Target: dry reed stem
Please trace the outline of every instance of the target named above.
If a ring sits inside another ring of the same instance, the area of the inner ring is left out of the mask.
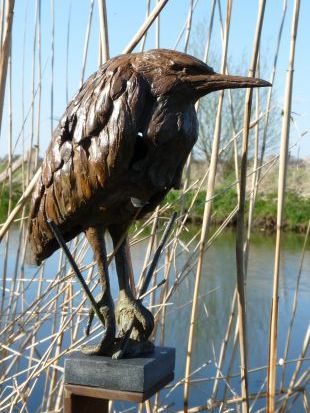
[[[238,149],[237,142],[235,138],[233,142],[234,158],[235,174],[237,182],[236,185],[236,189],[238,198],[239,200],[240,195],[240,191],[238,178],[239,172]],[[228,89],[229,104],[231,115],[232,127],[233,137],[236,136],[236,125],[234,109],[233,105],[232,90]],[[221,30],[222,42],[224,38],[223,22],[221,8],[221,4],[222,3],[218,2],[219,17],[220,21]]]
[[[3,41],[4,23],[4,19],[5,9],[4,11],[5,5],[5,0],[1,0],[0,13],[0,48],[2,47]]]
[[[148,244],[144,260],[143,269],[139,278],[138,284],[138,288],[139,292],[143,283],[147,270],[147,269],[151,262],[151,254],[155,247],[156,249],[155,243],[156,233],[158,229],[158,221],[159,217],[158,210],[159,212],[159,207],[157,207],[154,214],[153,215],[153,222],[150,235]]]
[[[234,366],[234,362],[238,347],[238,342],[239,322],[239,316],[237,315],[236,323],[234,331],[234,334],[231,347],[232,347],[230,357],[226,374],[227,379],[225,383],[223,396],[222,398],[224,404],[226,402],[228,389],[227,383],[230,383],[230,381],[233,375],[232,372]],[[240,380],[242,372],[240,369]],[[238,407],[238,413],[241,411]]]
[[[41,3],[39,0],[37,3],[37,33],[38,65],[38,98],[37,117],[36,138],[35,149],[35,153],[34,170],[36,170],[38,166],[39,159],[40,141],[40,132],[41,110],[41,105],[42,83],[42,73],[41,50]]]
[[[237,296],[237,289],[235,289],[231,305],[231,309],[228,321],[226,332],[223,340],[221,346],[218,364],[219,368],[217,371],[217,373],[212,392],[211,400],[215,398],[218,390],[218,385],[219,373],[222,367],[226,353],[233,322],[235,313],[235,307]],[[236,188],[238,196],[238,202],[240,202],[240,192],[238,176],[238,154],[237,141],[233,138],[234,146],[234,161],[236,177]],[[230,89],[229,92],[229,104],[231,113],[233,128],[233,137],[235,136],[237,135],[235,124],[235,119],[232,98],[232,94]],[[256,117],[257,121],[253,125],[256,129],[256,144],[255,159],[257,159],[258,154],[258,150],[257,146],[258,142],[258,133],[259,129],[258,127],[260,118],[258,104],[256,110]],[[224,35],[223,30],[223,24],[221,14],[220,2],[218,5],[220,18],[222,39]],[[253,182],[255,176],[257,165],[257,161],[253,166]],[[250,235],[251,225],[249,225],[248,232],[248,244],[250,239]],[[253,197],[252,208],[254,207],[255,197]],[[248,252],[248,247],[246,250],[247,252],[246,262],[247,264]],[[251,215],[249,212],[249,218]],[[234,337],[236,338],[236,333]]]
[[[132,52],[134,48],[135,48],[147,31],[164,7],[168,2],[168,0],[161,0],[161,1],[157,3],[153,10],[143,24],[134,37],[126,47],[123,51],[123,53],[128,53]]]
[[[66,82],[65,80],[66,86],[65,85],[66,95],[66,103],[68,103],[69,99],[69,90],[68,92],[69,86],[68,78],[69,66],[69,57],[70,37],[71,17],[72,1],[72,0],[70,2],[66,31],[66,53],[65,76]]]
[[[278,185],[277,225],[277,229],[275,255],[272,299],[270,325],[269,350],[268,386],[267,409],[267,413],[273,413],[275,409],[276,371],[277,349],[278,317],[278,300],[279,278],[280,267],[281,245],[281,239],[284,208],[284,202],[286,182],[289,139],[291,108],[293,81],[294,64],[296,40],[300,5],[300,0],[295,0],[292,22],[290,53],[289,63],[287,75],[285,95],[281,138],[280,159]]]
[[[300,388],[300,392],[304,393],[305,389],[306,389],[308,384],[310,380],[310,372],[308,368],[300,377],[296,382],[296,385],[289,397],[293,399],[291,403],[290,409],[291,408],[293,408],[294,403],[295,403],[299,396],[298,391]],[[279,402],[280,402],[285,399],[286,395],[283,396],[279,398]]]
[[[26,189],[21,197],[15,207],[9,215],[6,221],[2,227],[1,226],[0,235],[0,242],[2,241],[3,237],[16,217],[30,197],[35,186],[38,178],[39,178],[41,172],[41,168],[39,168]]]
[[[3,37],[3,43],[1,43],[0,60],[0,129],[1,131],[2,122],[3,110],[5,90],[7,73],[8,61],[10,55],[11,43],[12,28],[13,20],[13,13],[15,0],[7,0],[7,6],[5,12],[5,16],[6,24]],[[4,10],[2,15],[4,17]],[[3,23],[2,26],[3,29]]]
[[[9,177],[9,169],[11,169],[12,173],[12,174],[22,167],[22,164],[26,162],[28,154],[26,153],[27,154],[23,156],[23,155],[16,157],[18,158],[11,163],[13,164],[9,164],[8,162],[8,165],[4,171],[0,173],[0,184],[4,183]]]
[[[189,0],[189,9],[188,16],[186,21],[185,38],[184,52],[187,53],[188,48],[192,24],[192,19],[194,4],[193,5],[193,0]]]
[[[252,89],[247,89],[245,101],[243,129],[242,150],[240,172],[240,194],[238,202],[237,222],[236,233],[236,255],[237,277],[237,295],[238,317],[238,326],[240,349],[241,388],[241,394],[243,399],[242,404],[242,412],[247,413],[249,408],[247,394],[248,396],[247,361],[246,317],[245,298],[245,290],[244,283],[245,279],[244,266],[244,223],[245,207],[246,185],[247,158],[248,152],[249,129],[251,112],[252,96]],[[259,5],[255,34],[252,59],[249,71],[249,76],[255,76],[259,47],[265,8],[265,0],[260,0]]]
[[[98,0],[99,17],[100,25],[100,51],[101,49],[100,57],[101,55],[100,64],[101,64],[105,63],[110,57],[109,46],[108,25],[107,18],[106,1],[104,0]]]
[[[27,186],[33,174],[32,172],[33,166],[33,153],[32,153],[34,133],[35,105],[35,87],[36,65],[36,57],[37,37],[38,15],[38,6],[39,0],[36,1],[35,16],[35,20],[33,40],[32,55],[32,79],[31,83],[32,87],[31,92],[32,97],[31,106],[30,135],[29,148],[28,152],[29,156],[27,161],[26,184]]]
[[[257,184],[258,176],[260,169],[258,169],[259,145],[259,127],[260,125],[258,121],[255,127],[254,150],[252,174],[252,180],[249,201],[248,222],[246,232],[246,239],[244,245],[244,271],[245,279],[247,276],[248,265],[250,248],[250,243],[254,213],[255,204],[257,192]],[[260,106],[260,102],[259,89],[256,89],[255,93],[256,97],[256,103],[255,107],[256,113],[256,117],[258,117]],[[259,77],[259,70],[257,70],[257,77]]]
[[[51,0],[51,17],[52,21],[51,36],[51,73],[50,94],[50,117],[51,115],[50,124],[50,131],[51,137],[53,133],[54,111],[54,52],[55,30],[55,21],[54,4],[54,0]]]
[[[304,390],[303,395],[303,404],[305,412],[306,413],[310,411],[310,407],[307,396],[306,390]]]
[[[147,31],[142,38],[141,45],[141,47],[140,51],[143,52],[145,47],[146,40],[148,31]],[[146,3],[147,3],[146,8],[146,15],[145,19],[147,19],[149,17],[150,11],[151,0],[147,0]]]
[[[52,352],[53,346],[57,341],[59,337],[63,332],[71,320],[74,315],[73,313],[60,327],[55,337],[51,341],[49,346],[42,357],[40,361],[25,381],[21,384],[20,388],[21,392],[25,390],[32,378],[36,377],[47,368],[70,350],[70,348],[62,351],[58,356],[54,357],[48,358]],[[5,398],[0,402],[0,406],[4,404],[15,392]],[[81,308],[85,301],[82,301],[78,306],[77,310]],[[84,337],[78,340],[75,344],[76,345],[85,338]],[[16,396],[13,402],[14,404],[17,400]],[[8,405],[4,405],[2,409],[6,407]],[[0,410],[1,412],[1,407]]]
[[[247,273],[248,260],[249,252],[249,245],[251,232],[251,228],[254,210],[254,207],[258,189],[258,184],[260,180],[261,169],[260,166],[262,166],[264,158],[265,148],[269,123],[269,117],[271,109],[271,101],[273,88],[269,88],[267,100],[265,114],[266,112],[265,123],[263,133],[261,153],[259,158],[258,137],[259,131],[257,123],[255,140],[255,165],[253,165],[253,169],[255,172],[255,174],[253,174],[252,187],[250,198],[250,207],[248,223],[247,240],[245,248],[245,273]],[[272,71],[270,81],[271,85],[274,81],[276,72],[279,50],[282,38],[283,27],[285,19],[287,7],[287,0],[283,0],[283,9],[277,40]],[[256,118],[258,118],[259,109],[258,105],[259,101],[257,100],[256,109]],[[257,99],[259,95],[259,89],[256,92]],[[257,174],[256,172],[257,167]]]
[[[277,67],[279,53],[282,37],[283,29],[287,11],[287,0],[283,0],[281,21],[277,38],[277,42],[275,51],[272,71],[270,79],[270,83],[273,84],[275,78]],[[271,106],[271,102],[272,98],[273,88],[269,88],[266,106],[268,113],[265,120],[265,124],[263,132],[263,136],[262,143],[260,159],[260,164],[262,164],[264,158],[266,146],[267,139],[267,135],[269,124],[269,109]],[[258,178],[259,180],[259,175]]]
[[[205,204],[199,250],[199,255],[196,274],[192,307],[189,330],[185,371],[185,382],[183,399],[184,403],[184,412],[187,413],[189,404],[189,388],[190,384],[189,379],[191,368],[193,343],[198,306],[198,296],[202,271],[202,266],[204,257],[205,247],[207,241],[211,219],[212,203],[209,202]],[[218,108],[216,119],[210,164],[206,197],[208,199],[213,197],[218,156],[220,142],[221,122],[221,116],[224,92],[222,90],[219,95]],[[226,67],[228,42],[229,36],[229,29],[231,13],[232,1],[227,1],[227,8],[225,30],[225,39],[223,47],[224,47],[222,57],[222,66],[221,71],[224,72]]]
[[[155,31],[155,47],[156,49],[160,47],[160,13],[159,13],[156,18]],[[160,0],[154,0],[158,2],[156,3],[159,4]]]
[[[192,379],[192,383],[194,384],[205,383],[215,380],[216,376],[207,376],[209,377],[204,377],[200,378]],[[229,375],[219,377],[219,381],[227,381],[233,378],[239,378],[240,376],[240,371]],[[287,364],[295,364],[300,361],[309,361],[310,359],[309,357],[305,357],[301,359],[299,356],[297,359],[288,360],[284,363]],[[248,372],[249,374],[254,373],[261,372],[259,371],[267,370],[268,366],[269,365],[264,365],[266,366],[262,366],[255,368],[249,369]],[[166,387],[167,389],[174,388],[176,384],[168,384]],[[184,380],[181,380],[180,383],[184,383]],[[176,311],[176,309],[173,309],[169,311]],[[260,394],[261,390],[260,391],[256,394]],[[278,392],[281,392],[280,388]],[[221,401],[224,402],[223,398]],[[200,297],[204,298],[205,294],[204,296]],[[280,363],[277,364],[280,366]],[[212,402],[212,400],[209,401]]]
[[[80,89],[84,82],[84,77],[87,59],[88,52],[89,42],[90,33],[92,25],[92,20],[94,5],[94,0],[91,0],[90,5],[88,21],[85,36],[84,44],[83,59],[81,76],[80,81]]]
[[[173,48],[175,51],[178,48],[179,44],[182,39],[182,37],[183,37],[186,30],[187,24],[187,19],[179,35]],[[192,11],[194,11],[199,0],[195,0],[194,5],[193,3]]]
[[[309,347],[310,339],[310,325],[308,325],[308,328],[304,339],[303,346],[300,356],[300,360],[297,363],[294,371],[291,378],[290,383],[283,402],[282,403],[279,410],[279,413],[283,413],[285,412],[287,403],[289,398],[292,394],[294,391],[295,386],[296,388],[296,379],[298,375],[307,352]],[[308,368],[308,372],[309,374],[309,370]]]
[[[201,412],[208,411],[214,408],[220,407],[223,403],[222,399],[211,403],[191,408],[187,411],[190,413],[196,413]],[[226,400],[225,403],[226,405],[241,404],[245,401],[245,399],[241,397],[233,397],[233,398]],[[248,395],[248,400],[254,400],[257,398],[265,398],[267,394],[267,392],[261,392],[259,393],[253,393]],[[293,392],[289,397],[297,393],[303,393],[304,391],[304,387],[302,386],[297,386],[299,387],[294,387]],[[283,394],[284,390],[283,392],[277,391],[277,394]],[[176,413],[181,413],[184,411],[179,411]]]
[[[47,411],[51,410],[51,406],[53,401],[53,394],[56,386],[57,378],[57,372],[54,368],[50,373],[50,369],[47,369],[46,374],[45,388],[47,397],[43,397],[43,401],[46,401],[46,409]],[[53,305],[55,309],[54,312],[54,319],[52,329],[52,334],[55,332],[57,323],[57,309],[59,305],[58,299],[55,299]],[[55,356],[57,356],[60,352],[63,338],[64,334],[62,333],[58,338],[56,343]],[[69,301],[69,287],[71,283],[66,286],[65,284],[64,292],[60,295],[64,295],[64,302]],[[64,257],[63,251],[62,250],[59,256],[58,269],[59,273],[62,266],[62,262]],[[65,312],[62,312],[60,320],[60,325],[62,325],[64,321],[64,316]],[[55,294],[59,293],[60,285],[59,284]],[[78,237],[74,241],[76,246],[78,241]],[[62,307],[65,309],[65,302]]]
[[[185,202],[184,196],[190,182],[191,169],[192,157],[193,150],[188,157],[187,162],[186,160],[185,170],[183,174],[185,178],[184,181],[182,194],[181,201],[182,206],[181,213],[182,216],[184,212]],[[188,48],[192,22],[192,18],[193,12],[197,2],[194,5],[191,0],[187,19],[185,28],[186,32],[184,51],[186,54]],[[213,0],[210,19],[208,32],[206,44],[204,54],[204,59],[203,57],[204,62],[207,62],[208,55],[209,51],[211,36],[213,28],[214,13],[215,9],[215,4],[216,0]],[[195,105],[195,109],[198,116],[200,105],[200,100],[198,100]]]
[[[8,168],[9,188],[8,213],[8,215],[11,211],[12,205],[12,194],[13,196],[12,189],[12,70],[11,57],[9,57],[9,122],[8,155],[8,163],[7,170]],[[6,285],[8,262],[9,244],[10,240],[10,236],[9,231],[6,235],[4,253],[3,272],[2,289],[2,293],[0,310],[0,314],[4,313],[3,312],[3,308],[5,300]]]
[[[219,369],[218,369],[217,368],[216,374],[213,385],[212,394],[210,399],[212,400],[216,399],[218,388],[220,377],[219,368],[220,370],[222,367],[223,363],[226,353],[230,336],[232,330],[234,318],[235,318],[235,308],[237,295],[237,291],[236,288],[235,288],[231,304],[230,312],[229,316],[226,330],[225,335],[221,344],[218,362]]]
[[[300,264],[298,273],[296,283],[292,307],[291,317],[288,330],[287,335],[283,357],[284,362],[286,361],[289,349],[291,339],[292,329],[294,324],[296,313],[297,306],[298,302],[298,297],[301,277],[305,255],[308,240],[310,229],[310,222],[309,220],[302,250]],[[285,370],[286,364],[284,364],[282,371],[282,375],[281,379],[280,390],[281,390],[284,384],[285,376]]]
[[[35,308],[36,305],[40,304],[40,301],[48,295],[53,287],[57,287],[58,284],[63,282],[70,278],[74,275],[72,271],[68,276],[63,277],[62,279],[58,277],[61,274],[57,274],[55,278],[52,283],[48,286],[45,292],[41,294],[41,296],[30,304],[27,309],[27,310],[21,312],[19,316],[14,319],[11,323],[0,332],[2,334],[6,333],[9,329],[13,327],[15,323],[19,321],[26,312],[26,311],[30,312],[31,309]],[[49,302],[48,302],[42,307],[43,309],[48,306]],[[57,295],[55,297],[50,300],[53,301]],[[30,315],[28,319],[27,322],[31,317]],[[82,249],[82,247],[80,251],[84,250]],[[24,292],[26,292],[25,289]],[[86,244],[85,242],[84,245]]]

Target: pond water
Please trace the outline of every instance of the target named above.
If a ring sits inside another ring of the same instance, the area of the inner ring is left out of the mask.
[[[206,253],[200,290],[199,310],[194,345],[192,371],[199,370],[191,377],[198,381],[190,387],[190,406],[205,404],[211,395],[213,383],[207,379],[215,375],[214,353],[218,357],[220,345],[224,336],[236,281],[235,258],[235,236],[233,231],[225,231]],[[246,286],[248,357],[249,370],[266,365],[268,358],[268,340],[274,257],[275,236],[259,233],[252,236]],[[170,298],[166,308],[165,345],[176,347],[176,359],[175,382],[184,377],[188,329],[194,285],[195,271],[191,271]],[[289,325],[304,236],[295,234],[285,234],[283,240],[283,252],[281,258],[281,273],[279,289],[279,332],[278,359],[282,358]],[[295,359],[299,357],[309,321],[310,307],[310,251],[307,247],[300,283],[296,316],[288,358]],[[168,411],[175,411],[182,408],[183,385],[170,392],[166,390],[161,393],[161,404],[170,405]],[[147,246],[147,240],[132,247],[132,257],[136,278],[140,273],[142,268]],[[257,391],[265,384],[266,368],[249,374],[249,384],[251,393]],[[34,390],[28,406],[30,412],[36,412],[42,400],[44,379]],[[10,277],[15,264],[15,257],[18,234],[13,232],[11,238],[7,276]],[[184,251],[178,255],[170,275],[170,286],[174,277],[173,273],[183,266],[187,259],[187,253]],[[52,278],[57,266],[57,254],[46,262],[46,273],[48,278]],[[239,377],[231,379],[228,397],[232,397],[234,392],[240,395]],[[116,298],[117,287],[114,264],[110,272],[113,292]],[[296,364],[287,364],[285,385],[288,384]],[[234,366],[232,370],[234,374],[239,374],[239,350],[237,350]],[[223,368],[224,375],[227,370],[232,350],[231,344]],[[119,403],[114,405],[118,412],[127,409],[130,405]],[[297,401],[290,411],[295,412],[302,411],[301,402]],[[0,244],[0,257],[1,279],[4,255],[3,248]],[[256,411],[264,405],[264,400],[258,400],[252,411]],[[25,272],[30,277],[36,270],[31,267],[26,267]],[[48,333],[48,324],[40,333],[41,338]],[[34,298],[35,290],[30,286],[28,295]],[[219,389],[219,398],[223,393],[223,380]],[[302,370],[309,367],[309,361],[305,361]],[[84,261],[91,260],[91,256],[86,256]],[[158,280],[162,279],[163,275],[159,273]],[[278,367],[279,378],[282,368]],[[65,336],[64,345],[69,338]],[[230,411],[235,411],[232,404]],[[42,351],[46,348],[42,345]]]

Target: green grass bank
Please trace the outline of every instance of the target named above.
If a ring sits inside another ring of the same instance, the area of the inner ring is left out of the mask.
[[[293,192],[287,192],[285,204],[285,208],[284,231],[305,232],[310,218],[310,199]],[[258,229],[268,231],[274,231],[276,228],[277,204],[277,193],[269,193],[265,194],[258,194],[255,204],[253,226]],[[235,189],[224,189],[218,188],[213,199],[213,224],[217,225],[221,224],[237,204],[237,195]],[[190,206],[194,195],[194,191],[190,191],[185,194],[183,202],[181,199],[181,192],[174,190],[167,195],[165,202],[170,203],[173,209],[180,213],[183,207],[186,211]],[[193,205],[188,221],[193,224],[200,224],[202,220],[205,202],[206,192],[200,191]],[[231,226],[236,225],[236,216],[231,222]],[[248,211],[249,200],[247,200],[246,210]]]
[[[286,193],[284,230],[288,231],[305,232],[310,218],[310,199],[293,192]],[[272,231],[276,230],[277,198],[277,194],[272,192],[265,194],[259,194],[256,199],[253,224],[254,227],[261,230]],[[213,201],[213,224],[218,225],[222,223],[238,202],[235,189],[223,189],[219,188],[216,192]],[[172,209],[177,211],[180,214],[183,208],[188,211],[196,191],[188,191],[185,195],[183,201],[181,191],[173,190],[167,195],[163,204],[170,203]],[[202,221],[206,194],[205,191],[200,191],[193,205],[188,219],[188,223],[199,225]],[[4,222],[7,216],[9,204],[9,191],[7,186],[3,186],[0,190],[1,197],[0,206],[0,223]],[[13,185],[12,207],[14,207],[20,197],[22,192],[19,185]],[[235,226],[236,220],[235,217],[231,222],[231,226]]]

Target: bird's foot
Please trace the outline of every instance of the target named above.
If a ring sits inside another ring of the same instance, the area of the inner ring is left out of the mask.
[[[154,352],[154,344],[149,341],[139,341],[129,338],[124,346],[124,337],[120,338],[115,338],[114,348],[111,354],[112,359],[117,359],[135,357]]]
[[[112,298],[103,294],[97,303],[100,311],[102,315],[105,322],[105,330],[104,335],[100,343],[96,345],[88,345],[82,346],[81,350],[84,354],[93,355],[109,355],[114,347],[114,343],[116,330],[114,308],[114,304]],[[91,326],[94,316],[94,310],[91,308],[89,312],[89,319],[85,333],[87,337],[90,333]]]
[[[146,308],[142,304],[140,300],[137,300],[127,296],[128,295],[122,295],[119,299],[116,310],[116,315],[117,325],[119,332],[119,337],[121,338],[125,336],[129,328],[132,327],[132,330],[130,336],[131,340],[135,342],[147,342],[153,330],[154,326],[154,318],[151,312]]]

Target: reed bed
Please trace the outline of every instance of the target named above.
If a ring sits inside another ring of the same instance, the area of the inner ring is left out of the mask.
[[[155,329],[152,337],[157,345],[170,345],[171,330],[181,340],[177,341],[177,373],[175,381],[145,404],[138,406],[128,406],[111,402],[110,411],[189,412],[289,412],[297,406],[307,412],[308,404],[306,389],[310,376],[308,367],[309,327],[305,326],[305,335],[299,348],[291,351],[310,226],[310,221],[303,241],[300,262],[296,267],[293,301],[291,307],[283,358],[277,355],[279,329],[283,327],[279,318],[279,281],[288,152],[295,144],[289,141],[291,120],[294,64],[300,1],[295,0],[293,12],[288,13],[287,0],[278,11],[280,24],[276,29],[275,48],[269,74],[272,83],[276,77],[285,19],[292,19],[291,40],[286,89],[284,103],[276,103],[283,108],[281,152],[266,157],[270,124],[270,114],[273,109],[271,88],[264,100],[260,91],[247,90],[244,99],[243,126],[239,131],[234,120],[238,114],[232,92],[219,92],[214,122],[211,160],[198,180],[191,179],[191,155],[185,168],[183,189],[173,204],[165,202],[143,222],[133,224],[128,246],[133,252],[131,282],[138,293],[165,226],[177,205],[182,205],[172,233],[164,248],[150,288],[145,294],[147,302],[155,317]],[[20,13],[21,2],[2,0],[0,7],[0,126],[1,130],[0,145],[7,148],[4,169],[0,171],[0,192],[6,185],[9,189],[9,204],[7,217],[0,225],[1,258],[0,265],[0,412],[62,412],[64,357],[87,342],[99,340],[102,334],[100,322],[95,323],[90,338],[84,336],[89,304],[62,252],[57,253],[38,268],[27,264],[27,217],[29,200],[39,175],[45,129],[51,132],[55,126],[55,98],[59,81],[55,76],[59,50],[55,22],[60,12],[67,13],[63,44],[63,87],[66,102],[71,98],[70,59],[77,49],[71,32],[78,6],[75,2],[61,3],[51,0],[48,20],[41,1],[28,2],[24,10],[23,66],[21,96],[17,107],[13,91],[15,79],[13,73],[15,43],[14,14]],[[279,167],[278,212],[273,291],[270,295],[270,338],[261,351],[267,354],[263,365],[248,364],[253,343],[249,338],[247,328],[251,323],[248,309],[251,305],[246,286],[251,264],[250,253],[253,237],[253,216],[257,195],[267,174]],[[93,49],[97,47],[96,61],[100,65],[110,58],[109,8],[104,0],[90,0],[85,22],[80,75],[76,82],[75,89],[85,81],[88,66],[94,58]],[[238,0],[213,0],[203,5],[208,11],[207,28],[202,59],[208,60],[211,45],[220,37],[217,47],[221,54],[221,72],[229,72],[230,29],[235,19],[233,9]],[[122,52],[127,53],[153,47],[166,47],[163,31],[165,7],[179,6],[171,0],[145,1],[145,19]],[[235,239],[236,257],[231,262],[230,273],[235,277],[231,297],[211,283],[212,275],[206,264],[212,257],[212,248],[220,242],[228,226],[236,220]],[[92,292],[98,289],[97,270],[84,235],[70,242],[70,250]],[[261,76],[263,53],[261,39],[264,33],[265,8],[268,2],[260,0],[257,6],[256,26],[253,30],[253,51],[248,76]],[[202,0],[186,0],[187,11],[183,25],[174,47],[191,53],[195,14]],[[237,202],[220,226],[213,228],[214,199],[230,188],[236,188]],[[226,182],[220,193],[215,190],[221,156],[226,153],[233,153],[235,179]],[[188,223],[200,190],[206,190],[203,219],[200,227],[191,228]],[[212,326],[210,302],[215,296],[223,298],[224,326]],[[229,103],[233,126],[230,139],[224,142],[222,134],[223,105]],[[23,193],[16,206],[12,202],[15,183],[22,185]],[[113,277],[115,252],[108,240],[109,267]],[[198,366],[195,358],[198,346],[204,346],[205,357]],[[32,38],[32,53],[29,63],[26,57],[26,37]],[[177,321],[181,316],[187,324],[180,333]],[[257,373],[261,374],[259,387],[252,383]],[[50,41],[49,47],[42,41],[48,30]],[[190,193],[190,205],[184,209],[184,199]],[[32,77],[29,86],[26,78],[28,67]],[[42,119],[48,111],[48,120],[42,127]],[[137,257],[135,251],[143,252],[143,257]],[[246,201],[250,207],[246,216]],[[203,110],[198,102],[196,110]],[[208,341],[198,338],[208,336]],[[253,161],[249,166],[249,155]]]

